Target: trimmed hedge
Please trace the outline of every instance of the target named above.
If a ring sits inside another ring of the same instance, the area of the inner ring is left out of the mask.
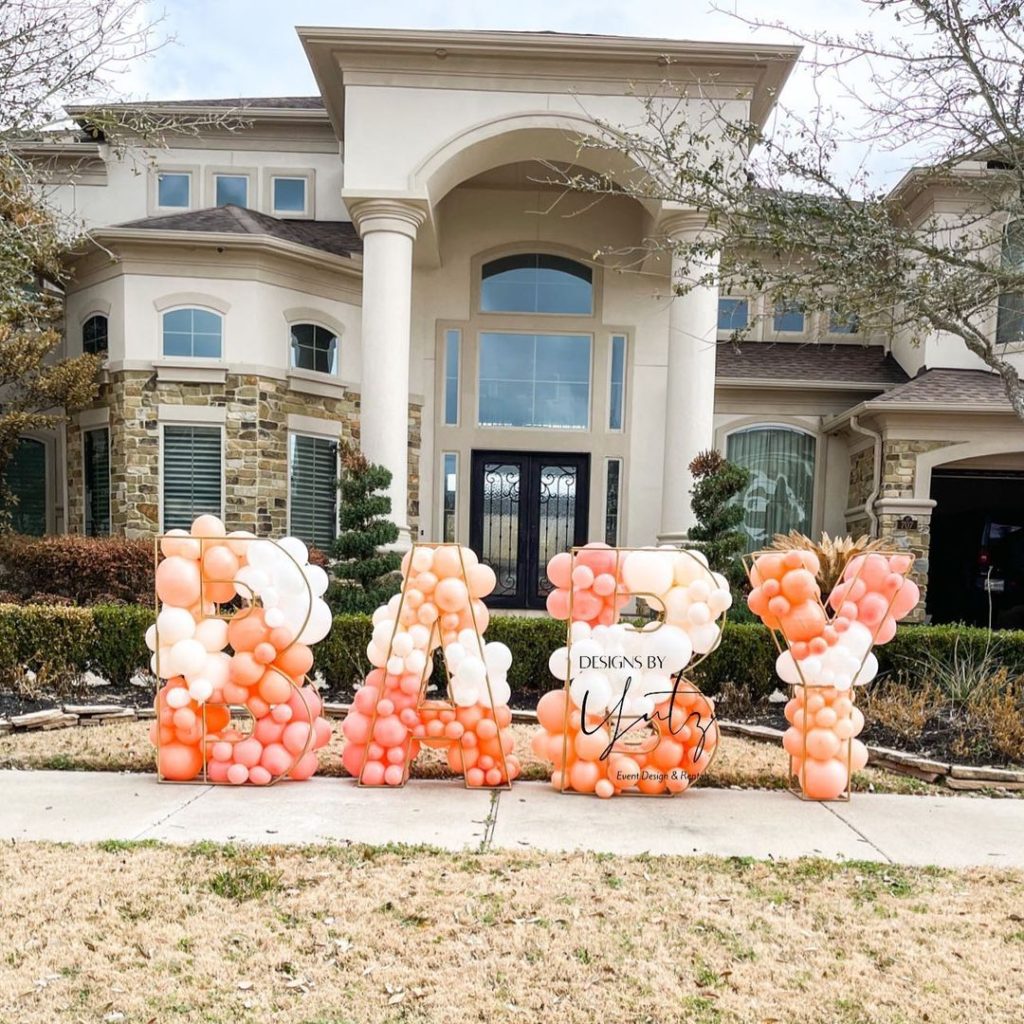
[[[0,689],[26,693],[25,668],[38,676],[32,689],[68,693],[84,671],[91,671],[122,686],[138,671],[148,669],[149,653],[142,638],[154,615],[149,607],[108,605],[88,608],[57,606],[0,604]],[[929,658],[951,662],[955,654],[979,658],[991,644],[1000,662],[1013,671],[1024,671],[1024,631],[999,631],[993,641],[983,628],[951,626],[903,626],[891,643],[876,650],[882,673],[902,674],[911,685],[920,677],[922,664]],[[694,676],[706,692],[715,694],[726,681],[748,689],[753,699],[767,696],[779,684],[774,672],[776,652],[771,636],[760,624],[728,623],[721,646],[696,668]],[[548,670],[549,653],[565,642],[565,624],[543,617],[494,616],[487,632],[488,639],[506,643],[514,653],[509,682],[520,703],[532,701],[556,685]],[[371,619],[363,615],[338,615],[330,635],[315,647],[315,668],[324,674],[330,698],[347,700],[368,669],[365,652],[371,637]]]

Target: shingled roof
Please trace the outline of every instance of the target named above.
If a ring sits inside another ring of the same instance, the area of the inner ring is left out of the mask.
[[[183,99],[153,100],[99,104],[72,104],[67,107],[68,111],[78,113],[100,106],[104,109],[148,109],[193,107],[198,108],[225,108],[229,109],[246,108],[265,110],[324,110],[324,104],[322,96],[213,98],[209,99]]]
[[[890,390],[874,399],[872,404],[913,404],[930,405],[987,406],[1010,409],[1001,378],[994,373],[982,370],[934,368],[925,370],[907,382]]]
[[[281,219],[256,211],[232,205],[135,220],[121,224],[116,227],[160,231],[178,231],[259,235],[266,235],[340,256],[349,257],[362,253],[362,242],[354,226],[351,222],[299,219]]]
[[[746,341],[736,345],[731,342],[719,344],[716,373],[719,381],[728,380],[763,383],[803,381],[819,385],[853,386],[860,390],[874,388],[884,390],[906,382],[909,378],[900,365],[881,347],[847,343],[843,344]]]

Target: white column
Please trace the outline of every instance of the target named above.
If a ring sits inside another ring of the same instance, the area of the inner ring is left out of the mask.
[[[658,540],[662,543],[677,543],[684,540],[695,521],[691,507],[692,478],[687,467],[697,453],[712,447],[714,435],[713,427],[718,310],[718,286],[699,285],[673,298],[670,306],[661,520]],[[690,241],[707,230],[704,216],[695,212],[676,214],[664,227],[669,238]],[[701,277],[704,272],[717,269],[717,252],[699,268],[687,265],[673,253],[671,269],[673,287],[685,281]]]
[[[400,530],[398,546],[405,549],[412,543],[408,517],[408,461],[411,301],[413,242],[426,214],[421,209],[395,200],[369,199],[349,202],[349,207],[363,240],[363,295],[361,337],[360,447],[368,459],[387,468],[392,474],[391,488],[392,518]]]

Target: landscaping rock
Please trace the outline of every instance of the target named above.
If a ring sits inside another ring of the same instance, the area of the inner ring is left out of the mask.
[[[10,720],[5,718],[0,718],[0,735],[6,734],[14,731],[14,727]]]
[[[750,738],[775,742],[781,742],[783,731],[769,726],[731,722],[719,719],[719,725],[723,733],[727,735],[731,734],[744,736]]]
[[[120,705],[106,704],[83,705],[65,704],[62,709],[65,713],[78,715],[80,717],[99,715],[103,715],[125,711]]]
[[[915,777],[928,782],[936,782],[949,774],[951,766],[947,763],[889,748],[869,746],[869,764],[878,767]]]
[[[30,729],[41,728],[45,723],[63,719],[66,713],[60,708],[53,708],[28,713],[12,717],[10,720],[15,729]]]
[[[984,779],[970,779],[947,776],[944,784],[951,789],[961,791],[1001,790],[1011,792],[1019,792],[1024,791],[1024,781],[1017,782],[1009,781],[1000,782]]]
[[[953,779],[966,780],[982,780],[1000,785],[1011,784],[1019,784],[1024,786],[1024,771],[1018,770],[1001,769],[992,767],[977,767],[953,765],[950,774]]]

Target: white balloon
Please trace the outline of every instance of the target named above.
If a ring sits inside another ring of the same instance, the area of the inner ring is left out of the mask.
[[[400,632],[394,636],[392,643],[392,650],[394,654],[404,659],[412,652],[414,647],[412,638],[405,632]]]
[[[706,654],[712,651],[718,644],[721,631],[719,626],[712,622],[705,625],[692,627],[688,632],[695,652],[699,654]]]
[[[592,635],[596,636],[598,630],[605,630],[608,628],[603,626],[595,627],[593,630],[588,622],[579,621],[571,623],[570,630],[570,636],[573,642],[591,637]]]
[[[481,702],[488,706],[500,706],[509,704],[511,697],[511,690],[507,680],[503,677],[499,677],[490,681],[490,694],[485,687],[481,692]]]
[[[716,589],[710,595],[707,603],[714,617],[716,618],[731,607],[732,603],[732,596],[730,590]]]
[[[671,697],[674,685],[672,678],[669,674],[654,672],[645,672],[640,682],[640,687],[635,691],[642,696],[650,696],[656,704],[662,703]]]
[[[297,638],[297,642],[307,645],[315,644],[327,636],[331,628],[333,621],[329,606],[321,599],[314,599],[308,622]]]
[[[597,670],[589,669],[580,673],[570,684],[570,697],[574,704],[582,710],[585,702],[586,713],[604,713],[607,708],[612,690],[610,682],[605,674]]]
[[[459,679],[473,686],[478,688],[484,685],[487,678],[487,670],[483,660],[475,655],[469,654],[461,661],[456,672]]]
[[[786,650],[777,657],[775,667],[776,673],[783,682],[792,685],[797,685],[802,681],[791,652]]]
[[[860,658],[870,650],[872,644],[872,635],[870,630],[862,623],[854,621],[849,626],[839,637],[838,643],[852,652]]]
[[[478,703],[480,696],[479,689],[463,681],[453,679],[451,684],[452,690],[452,698],[455,704],[462,707],[469,707]]]
[[[309,565],[304,568],[304,574],[310,589],[315,597],[321,597],[327,591],[329,584],[329,578],[325,570],[321,567],[317,565]]]
[[[657,629],[650,637],[647,648],[651,654],[662,659],[661,669],[668,674],[673,674],[683,669],[691,659],[693,652],[693,644],[686,632],[676,626],[666,624]]]
[[[177,674],[173,666],[172,647],[162,644],[152,658],[153,672],[163,678],[169,678]],[[158,673],[157,665],[160,668]]]
[[[144,639],[147,647],[151,652],[155,652],[157,649],[157,625],[154,623],[147,628]]]
[[[188,683],[188,692],[192,699],[200,703],[205,703],[212,695],[214,687],[211,681],[203,677],[199,677]]]
[[[705,578],[698,578],[688,585],[687,591],[691,602],[698,603],[706,603],[711,593],[711,588]]]
[[[277,564],[280,554],[278,548],[272,541],[261,539],[250,542],[248,546],[247,559],[248,567],[268,573]]]
[[[863,665],[852,680],[853,685],[864,685],[872,681],[877,675],[879,668],[877,657],[873,653],[869,653],[866,657]]]
[[[290,536],[281,539],[276,542],[278,547],[283,551],[301,567],[305,566],[308,562],[308,550],[305,544],[299,539],[295,537]]]
[[[157,616],[156,625],[160,645],[173,645],[180,641],[195,636],[196,624],[190,612],[184,608],[165,605]]]
[[[387,648],[382,646],[372,639],[366,649],[367,657],[371,665],[377,668],[381,668],[385,666],[387,658]]]
[[[395,630],[395,622],[390,619],[382,619],[374,625],[372,633],[373,642],[386,648],[390,645],[393,634]]]
[[[468,651],[478,653],[482,645],[482,640],[475,630],[468,628],[460,630],[457,636],[458,642]]]
[[[426,655],[422,650],[414,649],[405,659],[405,668],[407,673],[411,673],[415,675],[421,675],[426,665]]]
[[[188,690],[180,686],[168,690],[166,694],[166,702],[169,707],[177,709],[187,706],[191,699]]]
[[[386,662],[386,672],[390,675],[401,676],[405,671],[405,664],[404,659],[396,655],[392,655]]]
[[[199,673],[205,664],[207,652],[200,642],[191,638],[180,640],[171,647],[170,656],[170,662],[175,675],[193,676]]]
[[[419,650],[426,650],[430,637],[430,630],[424,625],[418,623],[413,625],[409,629],[409,634],[413,641],[414,647]]]
[[[273,607],[265,610],[264,620],[267,626],[272,629],[277,628],[286,624],[286,613],[279,607]]]
[[[566,647],[562,647],[555,650],[549,657],[549,670],[555,678],[564,682],[568,675],[568,651]]]
[[[501,642],[494,641],[486,644],[484,655],[485,661],[489,669],[498,673],[505,673],[510,669],[513,659],[511,650]]]
[[[712,612],[708,604],[703,601],[696,601],[690,605],[687,611],[687,617],[690,623],[696,626],[701,626],[705,625],[711,621],[713,617]]]
[[[467,656],[467,652],[465,648],[461,643],[453,642],[444,649],[444,654],[450,670],[456,671],[461,663]]]

